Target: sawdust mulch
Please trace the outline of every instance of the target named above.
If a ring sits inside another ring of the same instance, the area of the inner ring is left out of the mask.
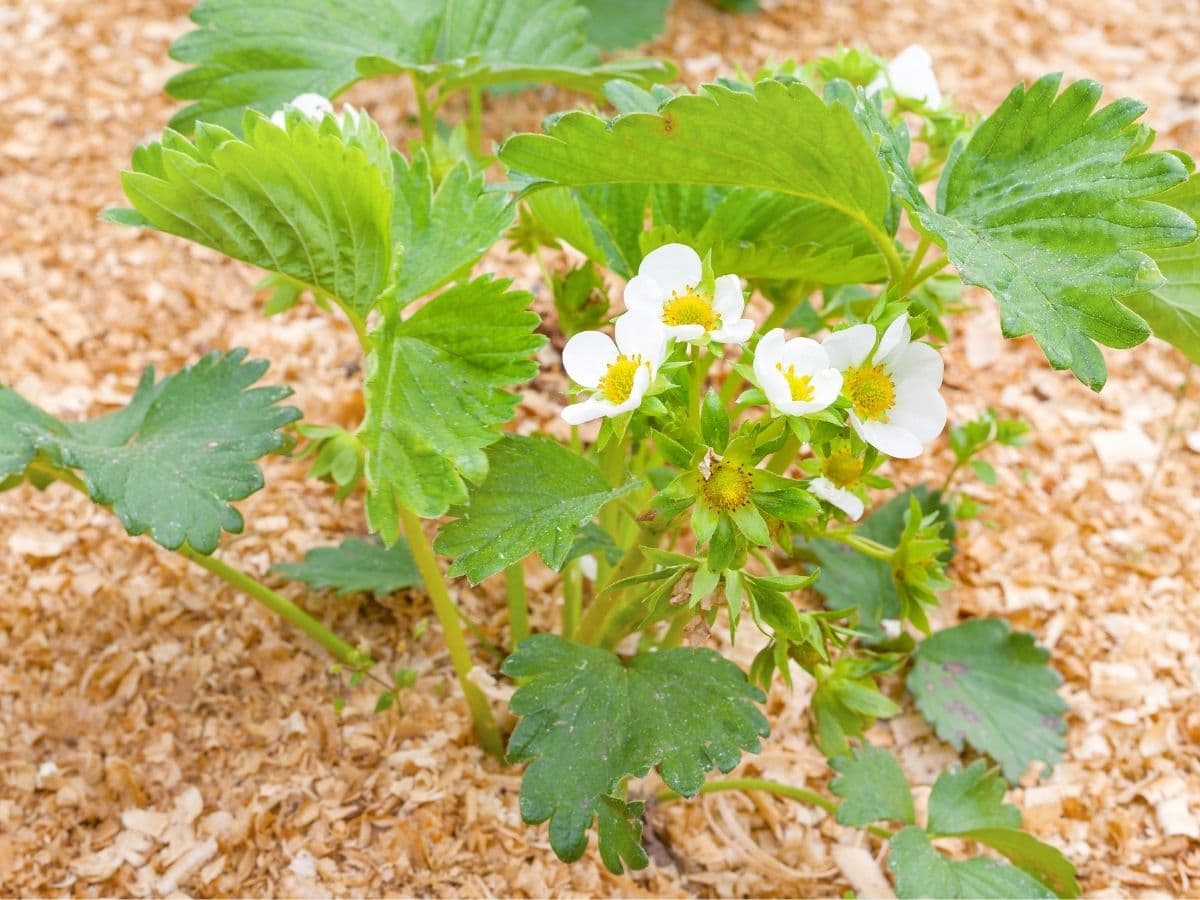
[[[569,867],[554,860],[542,829],[520,824],[517,773],[502,770],[474,746],[436,623],[423,596],[408,593],[381,603],[303,595],[303,602],[347,635],[368,642],[384,662],[421,673],[400,715],[371,716],[372,695],[352,693],[340,722],[329,703],[336,689],[320,651],[245,598],[149,542],[126,538],[112,517],[59,486],[41,494],[27,487],[0,497],[0,894],[25,895],[824,895],[884,893],[877,843],[835,826],[824,813],[763,796],[715,795],[651,812],[652,867],[622,879],[606,874],[593,854]],[[986,404],[1033,422],[1031,446],[999,455],[1000,487],[970,489],[990,506],[990,522],[965,526],[941,624],[963,615],[1004,615],[1051,647],[1070,705],[1069,753],[1049,779],[1014,791],[1030,828],[1073,858],[1090,893],[1187,895],[1200,871],[1200,695],[1200,495],[1200,384],[1181,394],[1187,363],[1161,343],[1109,356],[1111,382],[1101,397],[1048,368],[1031,342],[1001,343],[991,300],[979,298],[979,310],[957,322],[958,340],[946,355],[951,420],[961,421]],[[17,0],[0,11],[0,378],[59,415],[98,414],[127,399],[144,364],[172,370],[211,349],[243,345],[274,362],[268,379],[293,384],[307,419],[354,423],[358,352],[350,330],[307,308],[264,322],[250,293],[256,273],[182,241],[97,223],[98,210],[121,201],[117,175],[135,143],[158,132],[172,108],[159,89],[173,70],[165,49],[186,28],[184,0]],[[772,2],[761,15],[724,19],[696,0],[684,0],[656,49],[680,61],[689,83],[723,71],[864,41],[887,55],[918,39],[933,51],[944,86],[968,106],[993,107],[1016,80],[1059,68],[1146,100],[1162,141],[1200,152],[1200,3],[1195,1],[986,3],[926,2]],[[220,553],[254,573],[363,528],[360,504],[340,506],[293,461],[268,460],[268,488],[245,503],[248,533],[226,539]],[[823,790],[828,770],[806,736],[807,684],[770,697],[774,736],[743,771]],[[871,737],[894,747],[916,784],[927,786],[953,756],[912,713],[877,728]],[[488,113],[494,138],[567,102],[548,93],[494,103]],[[502,642],[505,616],[501,593],[491,583],[458,592],[465,611]],[[391,83],[354,89],[394,135],[404,132],[408,94]],[[551,376],[523,401],[522,431],[550,422],[560,400]],[[483,267],[513,275],[547,302],[534,269],[497,251]],[[946,472],[945,446],[922,461],[894,468],[903,481]],[[556,575],[530,566],[536,595],[556,591]]]

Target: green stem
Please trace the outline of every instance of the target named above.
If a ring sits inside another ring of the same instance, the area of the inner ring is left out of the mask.
[[[648,542],[656,540],[647,529],[642,529],[607,579],[597,585],[595,597],[584,614],[577,630],[577,640],[589,644],[597,644],[601,640],[604,625],[621,599],[622,591],[604,591],[606,587],[634,574],[643,563],[643,556],[640,547],[644,540]]]
[[[474,155],[478,158],[483,158],[482,143],[482,90],[478,87],[471,87],[469,91],[469,111],[466,125],[468,145]]]
[[[431,164],[434,150],[436,134],[436,120],[435,105],[430,103],[428,96],[428,87],[422,79],[413,77],[414,91],[418,107],[418,119],[421,130],[424,145],[431,158]]]
[[[950,261],[948,257],[942,256],[920,270],[910,279],[903,279],[899,292],[902,296],[910,292],[922,283],[946,268]]]
[[[839,534],[835,532],[828,532],[827,536],[844,543],[867,556],[887,562],[891,562],[895,554],[895,548],[888,547],[875,541],[857,534]]]
[[[511,646],[515,650],[520,643],[531,634],[528,616],[528,603],[524,578],[523,563],[519,561],[506,568],[505,572],[511,641]]]
[[[582,574],[577,560],[569,563],[564,569],[562,574],[563,584],[563,616],[562,637],[569,639],[573,637],[578,626],[582,608]]]
[[[416,514],[402,505],[398,505],[398,511],[415,562],[442,628],[446,644],[460,685],[471,713],[479,741],[487,752],[500,759],[504,758],[503,743],[488,703],[480,688],[468,677],[473,665],[457,611],[431,545],[421,526],[421,521]]]
[[[711,361],[711,357],[703,350],[697,348],[694,357],[691,361],[692,367],[689,380],[689,390],[688,425],[692,432],[699,434],[705,383]]]
[[[907,284],[909,280],[919,269],[922,262],[927,254],[929,249],[932,244],[932,239],[927,235],[923,235],[920,240],[910,259],[908,266],[905,269],[901,277],[901,285]]]
[[[801,445],[801,440],[791,431],[783,444],[772,457],[767,467],[770,472],[779,475],[784,473],[795,459]]]
[[[698,793],[703,794],[734,790],[739,791],[757,790],[774,794],[818,807],[832,814],[836,813],[839,804],[833,800],[808,790],[764,779],[748,778],[735,778],[709,781],[701,785]],[[657,793],[655,798],[658,803],[665,803],[681,799],[681,795],[669,789],[663,789]],[[866,830],[875,836],[887,839],[893,836],[893,832],[888,829],[876,826],[869,826]]]
[[[681,643],[683,631],[692,618],[692,610],[685,607],[684,611],[676,615],[664,636],[659,644],[659,649],[670,649],[678,647]]]

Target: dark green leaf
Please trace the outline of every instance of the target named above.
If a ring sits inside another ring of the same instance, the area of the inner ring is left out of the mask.
[[[383,597],[410,586],[418,586],[422,583],[406,541],[400,540],[387,549],[375,541],[349,537],[336,547],[320,547],[307,552],[302,562],[276,564],[271,570],[286,578],[305,583],[315,589],[334,589],[339,596],[364,591]]]
[[[894,756],[886,750],[865,743],[861,748],[855,749],[851,757],[836,757],[831,764],[840,774],[830,782],[830,791],[843,799],[837,810],[836,817],[839,824],[862,828],[874,822],[899,821],[912,825],[916,819],[912,796],[905,776]]]

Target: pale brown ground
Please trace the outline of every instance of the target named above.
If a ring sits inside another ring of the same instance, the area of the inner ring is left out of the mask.
[[[519,823],[516,772],[502,771],[473,746],[436,623],[418,640],[412,628],[431,614],[423,596],[403,595],[382,604],[304,596],[304,603],[388,661],[423,673],[401,716],[370,716],[371,695],[354,694],[340,723],[329,705],[335,688],[321,652],[247,599],[147,541],[127,539],[112,517],[64,488],[0,496],[0,894],[449,895],[831,895],[849,888],[876,893],[878,846],[805,807],[761,796],[719,795],[654,811],[655,861],[646,873],[613,879],[591,854],[571,867],[556,862],[541,829]],[[943,623],[960,613],[1004,615],[1051,646],[1070,706],[1069,754],[1046,783],[1013,792],[1031,828],[1072,857],[1089,892],[1117,895],[1191,893],[1200,865],[1199,697],[1200,386],[1176,406],[1186,362],[1157,342],[1110,358],[1112,381],[1101,397],[1047,368],[1031,342],[1000,343],[991,301],[983,300],[947,354],[947,395],[955,422],[987,404],[1033,421],[1032,445],[1000,455],[1001,487],[975,490],[998,527],[966,525]],[[98,210],[121,201],[117,175],[135,143],[158,132],[173,106],[161,95],[170,40],[185,30],[186,0],[9,0],[0,21],[0,379],[66,417],[98,413],[127,398],[144,364],[171,370],[214,348],[245,346],[274,362],[268,379],[291,384],[311,421],[347,420],[358,376],[351,332],[308,308],[265,322],[250,292],[257,273],[176,239],[97,223]],[[863,40],[887,55],[920,38],[934,53],[944,87],[969,106],[994,106],[1016,80],[1059,68],[1147,100],[1163,141],[1200,152],[1200,1],[964,4],[960,2],[771,3],[762,15],[723,19],[696,0],[684,0],[657,50],[681,61],[686,80]],[[360,504],[335,505],[328,491],[303,479],[304,464],[270,459],[267,489],[242,505],[251,526],[220,552],[255,573],[363,528]],[[774,736],[743,770],[823,790],[827,767],[806,739],[807,685],[771,696]],[[896,749],[917,784],[926,785],[954,756],[908,714],[871,734]],[[488,109],[493,138],[535,122],[565,98],[512,99]],[[397,135],[406,127],[407,93],[380,83],[353,92]],[[462,605],[500,640],[506,614],[497,588],[459,588]],[[521,413],[524,430],[551,416],[560,396],[529,396]],[[895,471],[905,481],[946,471],[947,450]],[[498,253],[483,267],[514,274],[546,300],[529,267]],[[553,591],[555,577],[531,566],[531,579]],[[1179,426],[1162,451],[1172,416]]]

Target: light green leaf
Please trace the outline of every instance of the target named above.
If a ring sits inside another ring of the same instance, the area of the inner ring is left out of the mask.
[[[1154,289],[1128,298],[1122,301],[1148,323],[1154,335],[1178,348],[1195,364],[1200,365],[1200,238],[1186,245],[1150,251],[1149,255],[1153,258],[1167,282]],[[1200,222],[1200,174],[1193,174],[1187,182],[1153,199],[1173,206]]]
[[[246,114],[244,141],[218,126],[199,125],[194,144],[176,132],[166,131],[162,140],[136,149],[131,170],[122,173],[122,185],[129,200],[154,228],[183,237],[328,293],[363,319],[387,283],[393,260],[392,233],[392,172],[373,163],[359,138],[348,143],[337,122],[328,116],[318,127],[301,118],[290,118],[285,131],[255,113]],[[363,115],[358,126],[382,141],[376,126]]]
[[[397,502],[426,517],[441,516],[453,505],[467,502],[466,478],[480,484],[488,471],[484,449],[501,438],[495,427],[511,420],[518,397],[502,389],[531,378],[538,369],[531,356],[545,341],[533,332],[539,317],[528,309],[529,294],[507,290],[508,281],[482,278],[447,289],[403,322],[389,317],[372,336],[372,350],[367,359],[365,386],[366,415],[360,436],[366,448],[367,512],[370,525],[390,544],[398,537]]]
[[[985,844],[1008,858],[1016,867],[1036,879],[1060,897],[1073,898],[1080,896],[1081,890],[1075,876],[1075,867],[1058,849],[1040,841],[1032,835],[1016,828],[991,827],[963,832],[960,837]]]
[[[307,552],[301,562],[276,564],[271,570],[291,580],[303,582],[315,589],[334,589],[339,596],[362,592],[385,596],[411,586],[419,586],[422,582],[406,542],[400,539],[388,549],[375,541],[352,537],[345,540],[337,547],[319,547]]]
[[[522,782],[520,804],[523,820],[534,824],[550,819],[549,838],[556,855],[567,862],[578,858],[587,846],[586,832],[597,815],[601,815],[601,855],[611,870],[620,871],[619,861],[604,847],[614,839],[606,830],[604,807],[624,776],[643,777],[656,765],[666,785],[684,796],[694,796],[712,767],[726,773],[739,763],[743,751],[758,752],[760,737],[768,735],[768,722],[754,704],[766,700],[735,665],[709,649],[674,649],[640,655],[626,661],[605,650],[576,644],[553,635],[539,634],[525,640],[501,668],[506,675],[523,681],[510,702],[513,713],[522,717],[509,742],[509,758],[515,762],[530,760]],[[626,816],[623,841],[636,841],[631,816]]]
[[[579,0],[591,13],[588,31],[589,39],[600,48],[608,50],[623,48],[632,48],[656,37],[662,33],[670,0]]]
[[[391,238],[401,257],[394,288],[397,300],[402,304],[433,291],[473,265],[503,236],[513,219],[514,207],[505,195],[485,190],[483,175],[472,175],[465,162],[452,167],[435,190],[427,156],[422,149],[410,164],[401,154],[393,154],[395,201]]]
[[[1196,225],[1186,214],[1151,198],[1186,179],[1184,164],[1171,153],[1136,153],[1140,132],[1136,121],[1145,107],[1125,98],[1094,112],[1102,87],[1088,80],[1071,84],[1059,95],[1060,76],[1052,75],[1013,90],[998,110],[981,124],[966,147],[949,158],[939,185],[937,211],[916,210],[922,227],[931,231],[967,283],[987,288],[999,300],[1003,333],[1010,338],[1032,333],[1054,368],[1069,368],[1086,384],[1098,391],[1106,380],[1106,367],[1096,343],[1123,349],[1141,343],[1149,333],[1145,322],[1121,303],[1121,298],[1158,287],[1162,279],[1147,251],[1186,244],[1196,238]]]
[[[300,417],[298,409],[276,405],[292,394],[287,387],[251,387],[267,371],[266,361],[245,361],[245,349],[223,354],[214,353],[155,384],[153,367],[146,370],[128,407],[91,422],[61,423],[30,407],[9,391],[0,390],[0,432],[22,435],[13,454],[0,437],[0,464],[10,473],[31,450],[44,452],[56,467],[78,469],[93,501],[111,507],[131,536],[148,533],[159,544],[173,551],[186,543],[202,554],[215,550],[222,530],[239,534],[244,520],[229,502],[243,499],[263,486],[262,472],[254,461],[284,445],[284,438],[277,430]]]
[[[887,865],[895,876],[896,895],[901,898],[993,898],[1007,900],[1014,898],[1055,898],[1054,893],[1018,868],[990,858],[980,857],[964,861],[952,861],[933,847],[925,833],[913,825],[903,829],[891,839]]]
[[[644,253],[639,242],[643,231],[650,190],[644,185],[599,185],[582,188],[552,188],[536,192],[527,198],[527,204],[535,220],[545,229],[595,261],[609,268],[622,277],[628,278],[635,274]]]
[[[887,750],[868,744],[853,750],[853,756],[835,758],[831,764],[840,774],[830,782],[830,790],[842,799],[835,815],[839,824],[862,828],[876,821],[900,821],[911,825],[916,820],[912,796],[905,776],[894,756]]]
[[[57,434],[67,434],[66,428],[57,419],[34,406],[10,388],[0,386],[0,483],[10,478],[22,476],[37,452],[37,436],[44,433]]]
[[[986,762],[979,759],[966,768],[957,766],[939,775],[930,795],[928,806],[928,831],[940,835],[953,835],[980,828],[1019,828],[1021,823],[1020,811],[1014,806],[1004,803],[1005,784],[997,774],[989,771]]]
[[[458,519],[442,527],[435,544],[437,551],[454,559],[449,575],[467,575],[474,584],[537,551],[548,566],[557,570],[563,565],[581,527],[592,519],[604,505],[639,485],[637,481],[614,490],[594,464],[552,440],[508,435],[488,449],[488,477],[473,491],[467,504],[450,510]]]
[[[1037,647],[1029,634],[1011,631],[1007,622],[1000,619],[974,619],[938,633],[920,643],[907,682],[918,708],[940,737],[961,751],[965,742],[996,760],[1010,783],[1015,783],[1034,760],[1053,765],[1065,747],[1063,714],[1067,704],[1055,691],[1061,679],[1047,664],[1048,653]]]

